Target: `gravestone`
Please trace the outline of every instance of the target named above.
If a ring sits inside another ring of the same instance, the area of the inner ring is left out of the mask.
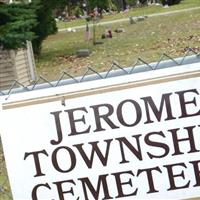
[[[77,49],[76,55],[79,57],[88,57],[90,54],[91,53],[89,49],[79,49],[78,51]]]

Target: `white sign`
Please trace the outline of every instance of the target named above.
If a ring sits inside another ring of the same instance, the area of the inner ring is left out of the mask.
[[[0,129],[12,192],[15,200],[54,200],[83,200],[118,199],[128,200],[137,199],[158,199],[187,198],[200,196],[200,65],[194,64],[185,66],[177,67],[144,73],[89,82],[11,95],[8,100],[1,96],[2,108],[0,122]]]

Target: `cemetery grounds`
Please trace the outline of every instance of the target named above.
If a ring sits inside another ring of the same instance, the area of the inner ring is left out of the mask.
[[[96,25],[96,40],[103,43],[98,45],[93,45],[92,40],[87,41],[85,35],[85,29],[77,29],[76,32],[60,32],[47,38],[44,42],[42,52],[40,56],[36,58],[37,73],[44,76],[50,81],[57,80],[63,71],[70,73],[71,75],[78,76],[83,74],[89,66],[100,72],[108,70],[114,60],[118,62],[123,67],[131,66],[136,62],[139,57],[143,58],[146,62],[158,61],[162,54],[166,53],[173,58],[183,56],[186,52],[188,47],[192,47],[195,51],[200,52],[200,9],[191,11],[156,17],[149,17],[142,21],[130,25],[129,21],[110,24],[108,25]],[[180,4],[169,8],[165,8],[158,6],[154,6],[142,8],[136,8],[126,13],[122,13],[106,16],[100,21],[109,21],[124,18],[131,16],[139,17],[154,13],[167,12],[179,9],[183,9],[193,7],[200,7],[200,0],[185,0]],[[0,145],[0,200],[8,200],[12,199],[9,186],[9,182],[7,176],[2,148]],[[69,22],[62,22],[58,23],[59,28],[68,28],[73,26],[84,25],[86,21],[80,20]],[[80,49],[88,49],[92,52],[89,57],[76,57],[76,51]],[[113,37],[111,38],[101,39],[101,35],[108,29],[112,29]],[[125,32],[117,33],[114,31],[118,29],[123,29]]]

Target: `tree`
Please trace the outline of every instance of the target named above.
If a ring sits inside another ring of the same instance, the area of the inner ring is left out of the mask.
[[[135,6],[137,4],[137,0],[127,0],[127,4],[131,6]]]
[[[139,0],[140,4],[143,5],[147,5],[148,1],[146,0]]]
[[[20,4],[0,4],[0,47],[2,47],[5,49],[16,49],[20,48],[25,47],[27,39],[28,40],[33,40],[36,36],[34,32],[33,33],[32,28],[36,26],[37,24],[36,16],[33,9],[29,6],[26,4],[22,4],[18,3]]]
[[[44,39],[48,36],[57,32],[57,29],[56,22],[53,16],[53,10],[57,8],[61,8],[67,5],[74,5],[80,1],[77,0],[32,0],[32,3],[29,5],[32,6],[35,10],[35,12],[37,17],[38,25],[31,30],[38,36],[32,41],[34,53],[38,55],[41,53],[42,43]]]
[[[88,5],[90,11],[93,11],[94,8],[97,7],[102,10],[103,9],[107,9],[109,6],[109,1],[107,0],[89,0],[87,1]]]
[[[10,4],[0,4],[0,45],[5,49],[17,49],[25,46],[27,40],[32,41],[34,53],[39,55],[41,51],[42,42],[47,36],[51,34],[56,33],[57,29],[55,20],[52,15],[53,9],[67,2],[66,0],[60,0],[56,1],[52,0],[32,0],[32,3],[28,4],[24,3]]]
[[[38,36],[32,40],[34,41],[32,41],[34,53],[38,55],[41,53],[42,42],[48,35],[56,33],[57,31],[56,23],[52,13],[54,8],[61,3],[63,3],[63,1],[45,0],[33,0],[33,1],[30,5],[31,7],[35,9],[35,13],[37,17],[37,22],[38,22],[37,26],[33,27],[32,31]]]
[[[122,10],[125,10],[126,8],[126,1],[124,0],[113,0],[113,3],[116,5],[118,12]]]
[[[178,4],[183,0],[162,0],[162,4],[165,5],[169,5],[169,6],[177,4]]]

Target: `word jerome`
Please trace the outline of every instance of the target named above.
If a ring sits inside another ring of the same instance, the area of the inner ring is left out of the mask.
[[[109,103],[93,105],[86,107],[78,107],[61,111],[49,112],[55,124],[56,138],[50,139],[50,144],[53,149],[50,153],[44,148],[36,151],[24,153],[24,161],[34,162],[33,169],[33,175],[37,182],[30,190],[31,194],[33,200],[38,200],[41,194],[48,193],[56,189],[60,200],[68,199],[83,200],[93,200],[120,198],[131,196],[135,196],[140,197],[140,190],[144,193],[143,185],[135,185],[135,183],[142,183],[146,184],[148,189],[145,194],[149,195],[160,192],[158,181],[165,179],[163,189],[168,191],[200,186],[200,162],[198,158],[200,155],[200,127],[192,117],[200,116],[200,95],[196,88],[172,93],[163,93],[160,98],[155,99],[150,96],[140,98],[139,100],[127,99],[120,101],[113,106]],[[171,127],[163,130],[161,125],[158,130],[152,131],[146,131],[133,129],[124,129],[131,132],[124,132],[123,137],[118,137],[113,134],[111,130],[140,125],[144,126],[150,124],[154,127],[160,123],[171,120],[181,120],[189,117],[192,124],[188,125],[177,123],[179,127]],[[69,137],[79,139],[81,134],[90,134],[102,131],[109,131],[109,139],[98,141],[94,139],[83,143],[77,142],[69,145]],[[54,180],[50,182],[48,176],[46,181],[41,181],[40,178],[45,178],[50,164],[56,173],[66,175],[66,180]],[[86,177],[82,178],[75,176],[69,173],[80,171],[84,173],[88,169],[92,172],[92,177]],[[127,170],[121,171],[114,169],[115,165],[119,169],[125,166]],[[184,162],[180,161],[181,155],[187,158]],[[180,160],[175,163],[168,163],[176,158]],[[97,168],[102,166],[104,173],[99,172]],[[49,165],[44,165],[43,160],[48,161]],[[148,167],[142,166],[143,163],[148,163]],[[154,178],[155,173],[160,178]],[[93,181],[92,178],[96,178],[97,182]],[[127,187],[132,190],[127,192]],[[115,194],[113,194],[112,188],[114,188]],[[65,162],[61,164],[62,158]],[[145,176],[145,179],[139,180]]]
[[[105,131],[107,129],[101,124],[106,123],[112,129],[118,129],[122,126],[129,127],[133,127],[139,124],[144,117],[144,124],[154,123],[155,121],[160,122],[163,116],[165,117],[164,121],[190,117],[200,115],[200,108],[198,107],[200,104],[199,92],[195,89],[190,90],[180,91],[174,93],[170,93],[162,94],[159,107],[157,108],[155,102],[154,104],[153,98],[149,96],[140,98],[143,102],[142,106],[136,101],[132,99],[126,99],[119,103],[117,107],[113,107],[112,105],[107,103],[105,104],[93,105],[88,108],[82,107],[72,109],[64,110],[64,111],[68,116],[69,124],[67,120],[65,124],[61,124],[60,116],[63,111],[50,112],[54,117],[56,126],[57,134],[57,140],[51,140],[51,144],[56,145],[62,142],[63,138],[63,135],[74,136],[81,134],[85,134],[93,132]],[[172,105],[171,100],[172,95],[176,96],[177,105],[175,104],[176,107],[180,107],[180,113],[174,113],[172,109]],[[86,115],[92,113],[95,120],[94,130],[91,130],[91,126],[90,121],[86,121]],[[131,121],[127,120],[126,112],[124,112],[124,107],[129,106],[129,108],[133,113],[131,117]],[[70,126],[70,133],[63,133],[62,126]],[[77,130],[80,124],[85,126],[84,130]],[[113,115],[117,116],[118,121],[116,122],[112,119]],[[101,109],[107,110],[107,113],[100,113]],[[193,112],[189,114],[189,108],[193,107]],[[78,118],[75,118],[76,113],[82,116]],[[142,112],[144,107],[145,113]]]

